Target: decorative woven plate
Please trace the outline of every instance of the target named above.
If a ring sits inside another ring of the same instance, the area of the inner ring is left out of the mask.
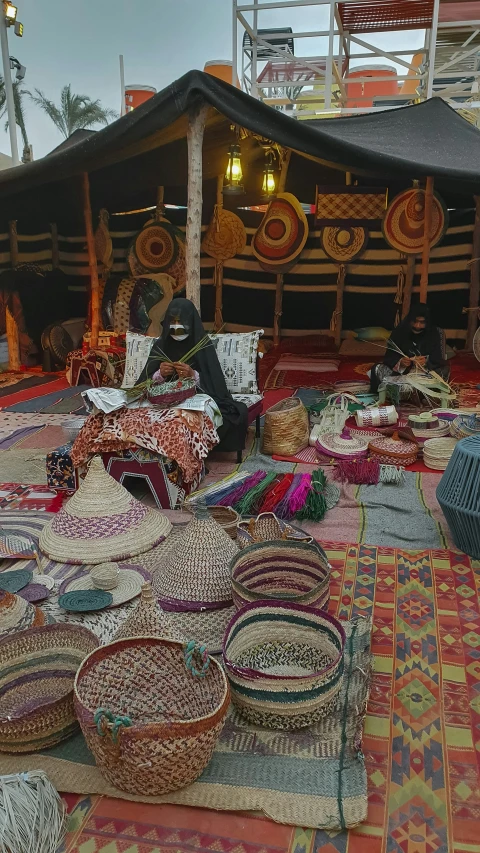
[[[28,585],[31,581],[32,577],[32,572],[24,569],[10,571],[0,572],[0,589],[12,593],[16,593]]]
[[[22,589],[18,591],[18,595],[25,600],[31,603],[35,603],[46,599],[49,595],[49,590],[44,585],[35,583],[30,583]]]
[[[55,586],[55,582],[54,578],[48,575],[36,573],[34,572],[32,576],[31,583],[43,585],[49,591],[53,590]]]
[[[388,464],[396,464],[406,466],[415,463],[419,448],[416,443],[407,439],[403,438],[395,431],[392,436],[388,436],[384,435],[380,438],[373,439],[368,445],[368,449],[372,455],[381,463]]]
[[[118,579],[118,585],[108,591],[110,600],[106,606],[116,606],[131,600],[140,594],[142,585],[145,579],[142,574],[134,569],[120,568]],[[99,591],[103,592],[103,590],[97,590],[90,575],[84,576],[82,572],[82,576],[64,581],[60,588],[60,595],[68,594],[75,591]]]
[[[352,260],[361,254],[366,247],[368,240],[368,230],[362,227],[350,227],[342,225],[337,227],[324,227],[321,236],[321,241],[323,249],[327,256],[339,263],[345,263]]]
[[[137,234],[132,243],[133,251],[138,261],[144,269],[150,272],[166,272],[178,257],[178,244],[176,234],[177,229],[166,220],[162,220],[148,224]]]
[[[113,599],[111,593],[102,590],[92,589],[76,589],[78,590],[67,592],[59,597],[59,604],[63,609],[70,610],[77,612],[85,612],[104,609],[112,604]]]
[[[297,199],[291,193],[279,193],[277,197],[271,201],[263,219],[252,240],[252,251],[264,270],[276,273],[288,272],[297,262],[306,242],[308,235],[308,224],[304,211]]]
[[[232,258],[236,255],[242,253],[245,248],[246,242],[246,233],[244,224],[238,216],[234,213],[226,210],[219,206],[216,206],[213,216],[202,244],[202,251],[218,261],[224,261]]]
[[[425,195],[425,190],[413,188],[400,193],[394,197],[385,214],[382,226],[384,237],[389,245],[403,254],[418,254],[422,251],[423,243]],[[442,238],[448,226],[448,211],[440,197],[435,193],[433,197],[432,218],[430,236],[430,247],[437,245]]]
[[[368,450],[368,440],[363,438],[348,436],[349,437],[332,434],[323,434],[320,439],[317,439],[315,446],[319,453],[341,459],[365,456]]]

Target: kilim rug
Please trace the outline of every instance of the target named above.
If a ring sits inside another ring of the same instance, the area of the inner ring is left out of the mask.
[[[12,483],[4,483],[0,485],[0,510],[32,510],[52,512],[57,511],[61,508],[62,503],[58,498],[57,494],[47,486],[39,485],[24,485]]]
[[[363,743],[368,782],[369,806],[367,820],[353,831],[332,833],[311,829],[290,848],[298,853],[368,853],[472,853],[477,850],[480,833],[480,590],[480,563],[448,550],[404,550],[356,545],[326,544],[332,568],[331,610],[343,619],[357,615],[372,616],[374,626],[372,647],[375,657],[375,672],[371,689]],[[130,804],[88,800],[76,837],[87,845],[69,846],[69,853],[156,853],[165,850],[191,850],[177,841],[170,844],[144,837],[156,823],[164,828],[163,806]],[[59,746],[54,757],[0,757],[0,773],[19,772],[23,767],[44,766],[53,780],[58,776],[75,788],[75,767],[59,760]],[[281,784],[284,791],[290,790],[292,759],[277,754],[277,771],[271,775],[271,744],[266,736],[258,739],[252,751],[264,766],[263,785]],[[212,784],[212,796],[225,796],[230,808],[237,803],[235,788]],[[309,777],[310,760],[299,750],[295,756]],[[209,848],[230,853],[235,847],[222,845]],[[90,801],[99,819],[89,820]],[[194,786],[183,791],[184,806]],[[239,837],[233,830],[224,834],[233,840]],[[196,840],[192,848],[200,851],[202,844]]]

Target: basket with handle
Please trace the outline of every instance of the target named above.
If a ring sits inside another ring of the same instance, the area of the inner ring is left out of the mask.
[[[109,782],[125,792],[140,795],[160,795],[182,788],[195,780],[209,762],[223,725],[229,702],[229,688],[223,669],[217,661],[209,656],[205,647],[193,642],[185,643],[156,637],[137,637],[118,640],[100,648],[88,656],[78,670],[74,687],[75,709],[86,741],[101,772]]]
[[[309,439],[309,424],[307,410],[299,398],[288,398],[274,405],[266,412],[263,439],[263,452],[271,455],[276,454],[290,456],[307,447]]]

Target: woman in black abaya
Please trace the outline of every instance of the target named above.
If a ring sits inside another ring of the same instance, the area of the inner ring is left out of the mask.
[[[376,392],[381,382],[391,376],[397,376],[407,374],[418,365],[429,371],[434,371],[447,381],[449,377],[449,366],[443,355],[443,334],[439,328],[431,323],[429,307],[421,302],[411,307],[409,314],[393,331],[389,340],[397,346],[404,355],[400,355],[398,351],[387,343],[387,349],[382,363],[374,366],[371,371],[371,391]]]
[[[153,345],[148,362],[139,379],[138,384],[151,377],[159,370],[163,379],[170,379],[175,372],[181,378],[195,378],[200,391],[212,397],[218,405],[223,418],[223,425],[217,429],[220,440],[218,448],[224,452],[244,450],[247,430],[247,408],[243,403],[235,401],[227,388],[225,379],[214,346],[209,345],[200,350],[189,364],[182,362],[182,357],[206,335],[201,319],[191,300],[176,297],[169,305],[163,323],[163,332],[157,343]],[[164,360],[164,353],[173,363]]]

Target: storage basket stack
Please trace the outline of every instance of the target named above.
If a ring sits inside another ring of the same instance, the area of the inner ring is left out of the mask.
[[[436,438],[427,440],[424,445],[423,452],[423,460],[425,465],[430,469],[444,471],[447,467],[449,461],[453,453],[457,442],[457,438]]]
[[[309,445],[309,425],[307,409],[298,398],[288,398],[277,403],[266,412],[263,439],[263,452],[270,455],[292,456]]]
[[[474,413],[457,417],[450,426],[450,432],[451,436],[457,439],[465,438],[474,435],[480,434],[480,414]]]

